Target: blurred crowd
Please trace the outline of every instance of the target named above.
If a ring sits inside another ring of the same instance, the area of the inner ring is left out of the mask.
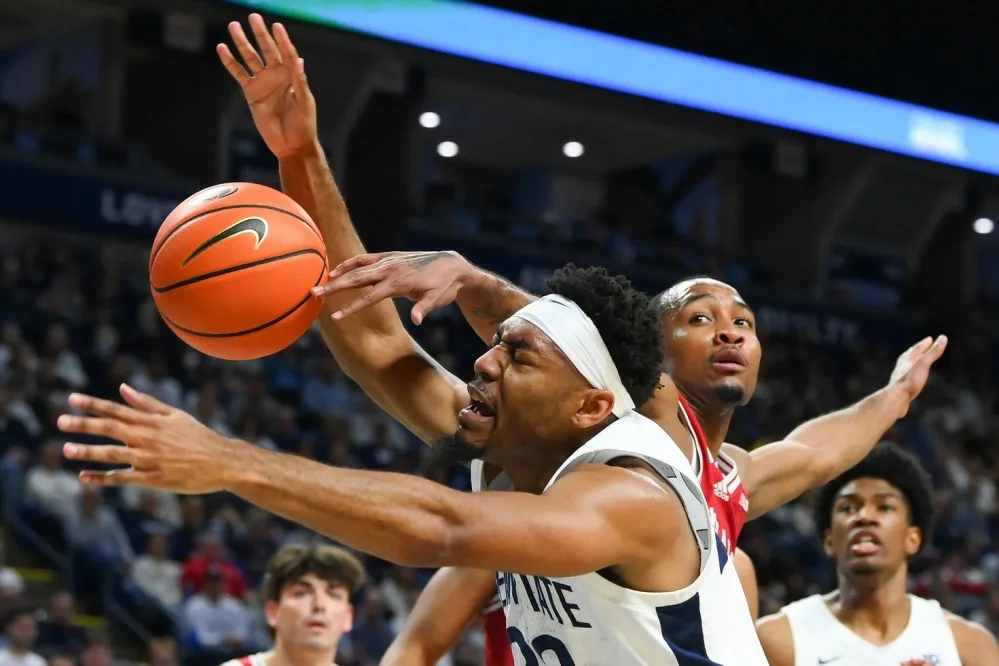
[[[156,666],[176,665],[179,654],[239,655],[266,648],[270,642],[258,595],[266,560],[281,545],[315,539],[315,535],[223,494],[185,498],[140,488],[84,489],[60,450],[64,440],[54,425],[74,389],[114,398],[122,381],[187,411],[215,429],[265,447],[310,457],[333,465],[421,474],[464,490],[469,487],[467,469],[436,466],[423,445],[368,400],[342,372],[315,330],[284,352],[252,363],[215,362],[185,347],[161,323],[149,295],[141,252],[134,248],[73,244],[59,239],[35,238],[3,248],[0,276],[0,451],[7,544],[44,558],[46,552],[66,554],[60,574],[66,588],[37,609],[28,604],[27,583],[15,569],[0,568],[0,601],[7,612],[0,666],[6,666],[9,647],[42,656],[18,664],[112,664],[117,657],[108,638],[74,625],[75,612],[105,615],[112,604],[140,622],[153,640],[147,660]],[[994,395],[988,387],[971,387],[963,368],[953,364],[937,373],[911,412],[888,436],[918,454],[935,479],[940,519],[930,547],[913,563],[913,589],[999,632],[999,458],[989,446],[999,428]],[[728,440],[750,448],[781,437],[803,420],[858,399],[887,381],[896,354],[875,346],[818,348],[801,340],[764,338],[764,362],[756,398],[740,411]],[[748,525],[741,543],[757,564],[763,613],[814,591],[832,588],[831,570],[819,546],[804,498]],[[407,569],[365,557],[370,581],[358,595],[355,628],[341,645],[340,666],[375,665],[403,623],[431,571]],[[458,376],[466,377],[481,346],[454,311],[444,310],[413,332],[427,350]],[[473,628],[450,658],[453,666],[481,664],[481,633]],[[49,550],[23,535],[26,530],[39,537]]]

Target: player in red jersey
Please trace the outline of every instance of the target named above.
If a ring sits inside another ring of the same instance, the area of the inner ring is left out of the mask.
[[[223,666],[333,666],[341,638],[352,628],[353,616],[351,597],[361,585],[365,576],[363,566],[354,556],[342,549],[327,545],[293,545],[281,549],[270,560],[264,585],[266,619],[275,636],[274,645],[270,651],[253,654],[226,662]]]

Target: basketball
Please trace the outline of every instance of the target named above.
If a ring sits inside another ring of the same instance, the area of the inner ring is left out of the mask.
[[[163,222],[152,247],[149,263],[150,287],[157,309],[167,325],[187,344],[206,355],[228,360],[250,360],[276,353],[295,342],[316,319],[322,301],[310,294],[310,288],[325,283],[329,270],[324,244],[317,226],[297,203],[278,190],[252,183],[225,183],[201,190],[178,205]]]

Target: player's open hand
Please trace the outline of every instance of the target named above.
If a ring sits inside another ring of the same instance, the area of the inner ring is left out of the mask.
[[[127,405],[80,394],[70,395],[70,406],[94,416],[63,415],[58,418],[58,427],[63,432],[98,436],[120,441],[124,445],[91,445],[67,443],[64,448],[65,457],[75,460],[129,466],[108,471],[88,469],[79,474],[84,483],[105,486],[139,484],[185,494],[203,494],[225,489],[232,478],[231,473],[244,451],[238,450],[241,444],[225,438],[202,424],[190,415],[123,384],[120,391]]]
[[[946,348],[948,340],[946,336],[942,335],[934,340],[928,337],[915,344],[903,353],[898,359],[890,379],[889,385],[899,387],[904,391],[910,402],[917,397],[926,385],[931,367],[942,355]]]
[[[231,22],[228,27],[232,40],[245,65],[240,63],[226,44],[219,44],[216,50],[223,64],[242,89],[257,128],[270,150],[280,159],[317,145],[317,125],[315,100],[307,84],[304,69],[304,60],[300,58],[282,23],[274,23],[272,35],[260,14],[249,15],[249,23],[259,50],[251,44],[239,22]]]
[[[411,311],[412,322],[419,325],[428,313],[454,302],[471,265],[459,254],[452,252],[388,252],[384,253],[358,255],[340,264],[330,275],[330,280],[324,285],[312,289],[315,295],[325,297],[345,291],[365,287],[369,288],[333,315],[334,319],[343,319],[385,299],[406,298],[416,302]]]

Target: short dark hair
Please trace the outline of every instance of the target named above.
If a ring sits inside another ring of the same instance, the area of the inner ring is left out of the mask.
[[[899,490],[905,499],[909,513],[910,524],[920,529],[924,543],[930,539],[934,521],[933,490],[931,477],[922,467],[916,457],[901,448],[893,442],[884,441],[877,444],[862,461],[818,490],[814,502],[814,518],[816,527],[820,535],[830,528],[832,520],[832,509],[837,495],[843,487],[852,481],[861,478],[874,478],[883,480]]]
[[[546,283],[552,292],[576,303],[593,321],[616,366],[623,385],[638,406],[648,402],[658,387],[664,361],[661,325],[645,294],[633,288],[629,280],[623,276],[611,276],[604,267],[579,268],[570,263],[556,271]]]
[[[37,620],[38,611],[34,607],[26,605],[18,605],[8,611],[3,617],[2,623],[4,631],[8,631],[14,623],[22,617],[27,616]]]
[[[286,586],[299,580],[308,574],[312,574],[332,585],[344,586],[351,596],[360,588],[365,578],[365,572],[362,564],[356,557],[344,549],[324,544],[314,544],[310,545],[296,544],[281,549],[269,560],[263,587],[266,600],[278,602]]]

